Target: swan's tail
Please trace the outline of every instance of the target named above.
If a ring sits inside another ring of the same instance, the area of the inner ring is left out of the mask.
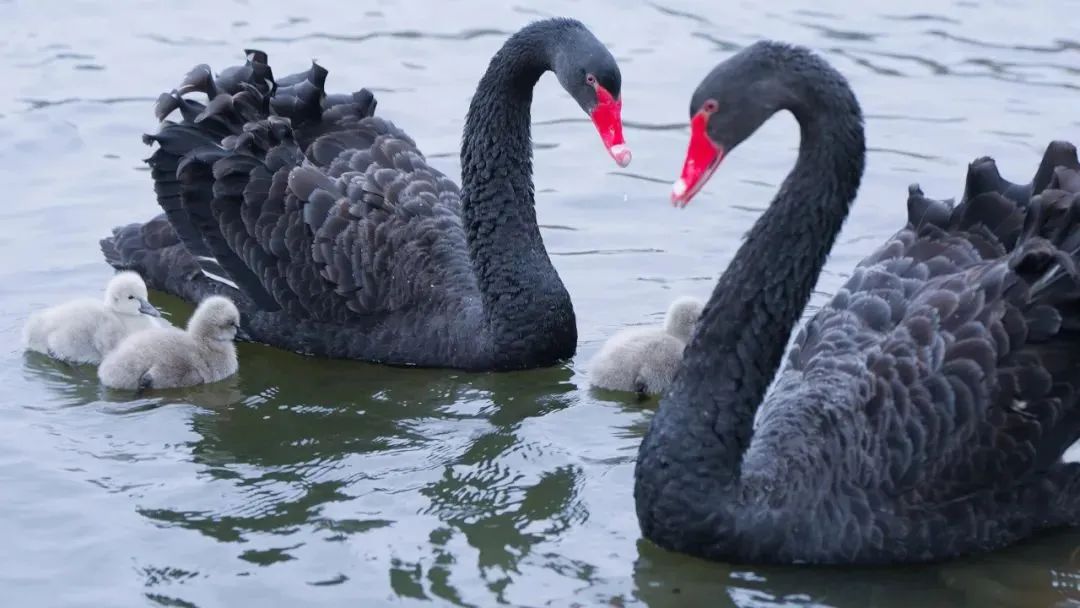
[[[986,259],[1003,258],[1004,266],[990,267],[982,282],[984,287],[995,283],[1001,275],[1000,294],[994,289],[985,290],[985,298],[1000,298],[1002,304],[1000,326],[1009,344],[998,345],[997,379],[998,401],[1013,414],[1002,417],[997,432],[1018,444],[1029,443],[1029,467],[1042,472],[1058,463],[1066,449],[1080,438],[1080,178],[1080,165],[1074,145],[1056,141],[1049,146],[1030,187],[1031,197],[1008,199],[1003,192],[980,193],[959,205],[953,214],[950,228],[963,235]],[[986,320],[991,332],[998,326]],[[1038,426],[1033,438],[1033,423]]]
[[[980,250],[983,258],[999,257],[1016,247],[1024,231],[1024,226],[1031,224],[1034,219],[1029,210],[1034,197],[1046,191],[1080,192],[1080,172],[1080,162],[1075,145],[1064,141],[1054,141],[1049,144],[1032,180],[1026,184],[1015,184],[1002,177],[994,160],[989,157],[982,157],[969,164],[963,194],[958,205],[951,199],[937,200],[926,197],[918,184],[909,185],[908,210],[908,224],[918,232],[935,229],[961,234]]]
[[[917,304],[928,304],[940,313],[928,325],[908,324],[936,341],[924,354],[929,377],[913,383],[928,393],[911,392],[912,399],[922,399],[921,423],[925,429],[949,429],[924,441],[927,463],[918,484],[926,488],[910,517],[940,522],[941,526],[926,533],[939,548],[955,542],[958,550],[986,549],[1044,527],[1080,523],[1080,467],[1062,464],[1063,453],[1080,438],[1080,169],[1075,146],[1062,142],[1051,143],[1028,189],[985,177],[998,172],[991,159],[981,159],[970,166],[964,199],[957,205],[928,198],[914,185],[909,194],[909,225],[897,245],[921,267]]]
[[[198,302],[210,295],[224,295],[232,299],[239,307],[246,309],[251,307],[251,301],[224,278],[224,270],[206,261],[197,261],[179,238],[165,214],[160,214],[146,223],[134,223],[114,228],[111,235],[99,241],[101,250],[107,262],[117,270],[131,270],[140,274],[149,288],[171,294],[190,302]],[[218,278],[209,278],[208,273],[218,274]]]
[[[214,203],[215,185],[214,163],[228,157],[244,158],[250,168],[266,160],[268,154],[286,140],[303,150],[322,133],[352,128],[375,112],[376,100],[367,89],[345,95],[327,95],[323,87],[327,71],[316,64],[306,71],[275,80],[264,52],[248,49],[246,64],[225,69],[216,78],[208,65],[193,67],[176,89],[160,96],[155,105],[155,113],[162,125],[156,134],[143,136],[146,144],[157,146],[148,160],[157,198],[173,234],[188,255],[175,270],[187,272],[193,263],[202,277],[247,294],[263,310],[277,310],[279,305],[248,263],[223,235]],[[166,273],[162,249],[141,249],[138,224],[116,229],[112,236],[102,240],[102,249],[110,265]],[[240,198],[251,176],[246,174],[236,193]],[[204,94],[207,100],[206,104],[191,98],[191,94]],[[162,283],[151,275],[149,282]]]
[[[1053,141],[1048,146],[1037,170],[1031,181],[1026,184],[1015,184],[1005,179],[1000,173],[994,160],[989,157],[981,157],[969,164],[962,201],[966,201],[974,198],[980,194],[997,193],[1014,202],[1025,205],[1030,201],[1031,197],[1050,187],[1056,169],[1060,167],[1065,170],[1080,170],[1075,145],[1064,141]]]
[[[131,270],[139,273],[150,288],[184,297],[186,286],[200,274],[200,266],[183,245],[164,214],[160,214],[144,224],[135,223],[115,228],[110,236],[100,240],[100,246],[107,262],[117,270]]]

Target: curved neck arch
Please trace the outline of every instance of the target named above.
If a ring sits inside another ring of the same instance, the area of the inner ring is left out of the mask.
[[[796,101],[786,106],[800,123],[801,139],[798,159],[767,210],[759,218],[719,280],[684,355],[684,361],[668,394],[662,401],[641,446],[636,473],[635,494],[640,522],[649,538],[665,538],[664,522],[686,522],[690,517],[713,522],[711,527],[701,529],[701,542],[723,530],[734,505],[744,495],[739,486],[743,455],[751,440],[755,413],[776,373],[791,332],[798,321],[854,200],[865,164],[865,142],[861,112],[851,90],[841,79],[798,80]],[[709,504],[685,505],[676,498],[680,493],[670,483],[694,483],[693,495],[713,497]],[[683,539],[686,529],[672,532]]]
[[[571,25],[556,21],[533,23],[512,36],[494,56],[473,97],[466,120],[461,150],[463,221],[496,357],[505,361],[506,368],[542,360],[552,362],[571,355],[576,347],[576,323],[570,298],[549,259],[537,224],[532,176],[531,108],[533,88],[543,73],[552,68],[560,51],[559,46]]]

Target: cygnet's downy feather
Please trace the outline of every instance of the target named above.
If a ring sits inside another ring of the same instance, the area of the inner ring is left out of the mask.
[[[25,349],[42,353],[66,362],[80,364],[97,364],[125,338],[138,332],[168,324],[161,318],[160,312],[149,303],[147,288],[138,273],[126,271],[117,274],[108,282],[103,299],[79,298],[37,312],[31,315],[23,329],[22,340]]]
[[[99,378],[105,386],[118,389],[139,390],[183,387],[216,382],[235,374],[239,369],[234,342],[240,321],[239,312],[231,300],[222,296],[210,296],[201,302],[193,314],[185,330],[171,327],[148,330],[124,340],[102,363],[98,371]]]
[[[610,390],[633,391],[642,395],[662,393],[671,382],[681,362],[683,351],[703,308],[702,301],[692,297],[680,297],[672,303],[666,315],[663,327],[630,328],[617,333],[607,341],[589,365],[590,383],[594,386]]]

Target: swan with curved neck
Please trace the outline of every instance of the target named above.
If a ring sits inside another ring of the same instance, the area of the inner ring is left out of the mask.
[[[607,152],[622,167],[632,159],[621,130],[621,72],[607,48],[579,21],[557,18],[532,23],[510,37],[493,57],[470,103],[461,144],[462,186],[460,190],[424,158],[411,138],[386,119],[374,116],[375,98],[367,89],[348,95],[328,95],[323,88],[328,72],[316,64],[307,72],[273,80],[265,52],[248,50],[248,65],[223,71],[216,79],[207,65],[194,69],[177,90],[158,99],[157,114],[162,119],[179,110],[179,122],[164,121],[158,133],[145,139],[159,147],[149,160],[163,217],[115,230],[101,245],[111,265],[138,270],[151,286],[195,302],[214,292],[229,296],[242,310],[245,338],[304,353],[393,364],[495,370],[548,366],[571,357],[576,349],[576,321],[571,301],[546,252],[537,222],[534,198],[530,113],[533,89],[541,75],[550,70],[593,123]],[[198,91],[211,97],[207,106],[183,96]]]
[[[462,179],[462,216],[474,270],[483,296],[484,308],[499,356],[510,359],[527,358],[536,350],[553,349],[550,361],[571,357],[576,349],[575,319],[569,296],[551,263],[542,240],[535,213],[530,125],[533,88],[542,74],[550,70],[592,120],[605,147],[619,166],[626,167],[632,158],[623,138],[621,119],[621,74],[611,54],[578,21],[556,19],[530,25],[513,36],[494,56],[475,93],[466,118],[461,151]],[[559,341],[557,345],[541,346],[541,342]]]
[[[699,85],[692,98],[690,144],[671,202],[684,207],[703,187],[725,157],[776,112],[789,110],[800,124],[798,161],[722,275],[684,354],[683,363],[642,441],[635,471],[636,515],[646,538],[670,549],[712,559],[774,563],[898,563],[948,558],[1007,545],[1040,529],[1076,523],[1080,506],[1080,473],[1060,455],[1080,434],[1075,365],[1080,346],[1065,330],[1077,317],[1080,285],[1063,257],[1077,257],[1076,239],[1047,213],[1028,211],[1027,201],[1015,202],[991,191],[953,208],[943,205],[945,219],[909,217],[909,224],[857,267],[848,283],[810,320],[796,339],[777,378],[788,340],[852,204],[864,172],[865,144],[861,108],[843,76],[808,49],[761,41],[720,64]],[[1031,210],[1074,205],[1080,211],[1080,196],[1048,191],[1030,201]]]

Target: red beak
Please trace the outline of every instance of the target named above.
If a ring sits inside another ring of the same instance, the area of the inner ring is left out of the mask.
[[[599,133],[605,147],[619,166],[625,168],[630,164],[632,156],[630,149],[625,143],[622,130],[621,109],[621,99],[615,99],[603,86],[595,85],[597,97],[597,104],[591,112],[590,116]]]
[[[723,149],[712,141],[707,134],[708,114],[702,110],[695,114],[691,121],[691,135],[685,159],[680,178],[674,184],[671,196],[672,204],[681,207],[685,207],[693,197],[705,184],[722,161],[724,154]]]

